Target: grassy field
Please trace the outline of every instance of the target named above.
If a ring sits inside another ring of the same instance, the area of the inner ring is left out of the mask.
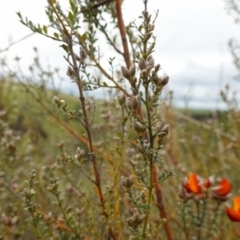
[[[93,173],[88,162],[81,166],[75,163],[73,159],[78,146],[86,150],[86,136],[83,128],[78,120],[72,120],[58,109],[53,100],[54,94],[68,103],[68,109],[80,110],[78,98],[61,93],[29,86],[25,87],[9,80],[0,80],[0,110],[1,114],[0,129],[1,142],[0,171],[0,207],[2,215],[2,224],[0,224],[0,239],[33,239],[42,233],[41,239],[75,239],[71,226],[80,229],[82,239],[96,239],[96,235],[101,239],[101,231],[98,227],[99,222],[104,221],[96,214],[100,211],[96,208],[96,191],[89,180]],[[163,104],[158,110],[162,120],[170,124],[170,134],[161,150],[163,158],[159,166],[159,172],[175,171],[175,175],[162,183],[161,187],[170,225],[176,239],[193,239],[198,228],[194,221],[195,206],[190,202],[184,203],[179,197],[179,193],[183,179],[190,173],[195,173],[205,179],[214,176],[217,181],[223,178],[228,179],[231,184],[232,196],[239,195],[240,184],[239,180],[240,154],[239,142],[240,126],[240,119],[239,112],[233,109],[223,112],[218,112],[174,109]],[[130,215],[125,206],[130,204],[120,184],[120,176],[125,176],[134,172],[132,167],[138,159],[139,155],[136,151],[136,143],[131,137],[131,133],[127,138],[124,152],[119,148],[121,121],[121,112],[115,99],[107,101],[89,99],[88,104],[93,117],[92,127],[95,150],[104,188],[104,193],[107,197],[107,208],[110,213],[110,219],[108,223],[118,229],[123,229],[119,233],[120,239],[126,239],[129,234],[127,223],[119,212]],[[223,202],[210,198],[206,205],[202,206],[205,221],[201,223],[202,235],[209,237],[201,239],[238,239],[239,234],[239,227],[230,221],[226,216],[225,209],[226,204],[231,205],[232,197]],[[163,227],[156,233],[152,233],[155,239],[164,239]],[[152,220],[155,224],[159,224],[158,214],[153,214]],[[34,189],[34,194],[30,194],[29,189]],[[89,238],[83,238],[89,232]],[[48,228],[46,235],[42,232]],[[141,190],[141,185],[135,187]],[[98,229],[95,233],[92,229]]]

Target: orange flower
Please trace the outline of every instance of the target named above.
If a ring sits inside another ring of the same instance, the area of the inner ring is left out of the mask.
[[[223,201],[225,201],[229,198],[229,194],[231,190],[231,186],[228,180],[226,179],[222,179],[217,186],[212,189],[212,194],[213,198]]]
[[[240,196],[238,196],[234,198],[233,201],[233,208],[226,208],[226,212],[230,220],[236,222],[240,222]]]
[[[228,180],[226,179],[221,179],[223,180],[219,183],[218,187],[219,188],[214,191],[217,195],[224,196],[226,196],[229,192],[230,194],[231,188],[231,186]]]
[[[191,173],[188,178],[187,182],[184,185],[184,186],[189,193],[192,193],[197,194],[201,193],[201,189],[200,182],[196,174],[195,173]]]

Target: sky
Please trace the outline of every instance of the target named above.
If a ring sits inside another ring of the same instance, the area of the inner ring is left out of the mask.
[[[164,73],[170,76],[170,80],[167,90],[174,92],[174,104],[177,106],[183,106],[203,108],[220,108],[224,106],[219,97],[219,92],[227,83],[233,91],[240,91],[239,83],[233,79],[237,74],[228,46],[228,42],[231,38],[240,39],[240,32],[238,27],[234,23],[234,19],[226,13],[224,0],[180,0],[149,0],[148,8],[150,13],[154,14],[158,8],[159,14],[156,24],[155,33],[157,37],[157,44],[153,56],[156,62],[161,64]],[[47,18],[45,17],[44,8],[46,1],[42,0],[35,1],[31,0],[9,0],[0,2],[0,49],[7,47],[9,39],[15,41],[31,33],[29,29],[22,25],[19,21],[16,12],[20,11],[22,15],[27,17],[36,23],[43,23],[47,24]],[[35,35],[10,48],[7,56],[10,64],[16,55],[22,58],[21,63],[24,69],[30,64],[34,55],[32,48],[37,46],[42,60],[47,64],[51,63],[54,67],[58,67],[65,72],[67,65],[63,57],[64,54],[55,42],[38,35]],[[123,6],[123,14],[126,24],[138,18],[143,8],[142,0],[125,0]],[[74,85],[67,81],[64,85],[67,91],[74,91]],[[112,56],[108,48],[101,51],[107,56]],[[66,5],[65,0],[59,1]]]

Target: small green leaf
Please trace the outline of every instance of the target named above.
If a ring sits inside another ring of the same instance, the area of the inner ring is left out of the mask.
[[[33,28],[33,24],[32,21],[29,21],[28,23],[31,28]]]
[[[48,32],[47,28],[44,24],[43,26],[43,30],[46,35]]]
[[[59,37],[58,33],[54,32],[54,34],[53,34],[55,38],[59,39]]]
[[[21,20],[22,18],[21,13],[20,12],[16,12],[16,13]]]
[[[86,41],[87,37],[87,33],[86,32],[82,35],[81,34],[81,39],[84,43]]]
[[[69,50],[68,47],[66,46],[68,45],[63,44],[59,46],[62,47],[68,54]]]
[[[69,0],[69,3],[71,7],[71,9],[74,13],[75,6],[74,2],[71,0]]]
[[[69,12],[68,14],[68,18],[73,24],[74,20],[74,17],[72,13],[73,12]]]

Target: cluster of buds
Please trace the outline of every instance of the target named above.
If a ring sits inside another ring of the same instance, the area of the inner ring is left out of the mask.
[[[141,103],[141,97],[138,93],[138,95],[130,97],[126,97],[125,104],[125,105],[127,108],[128,109],[132,112],[136,112],[139,107],[140,107]]]
[[[80,161],[84,155],[85,154],[84,150],[83,150],[79,147],[77,147],[76,153],[74,157],[77,161]]]
[[[126,191],[129,191],[133,185],[134,181],[133,182],[134,177],[132,175],[128,177],[121,176],[121,183],[123,187],[124,187]]]
[[[216,184],[218,185],[213,186],[214,180],[213,176],[209,177],[207,180],[203,180],[199,175],[198,177],[195,173],[191,173],[188,177],[184,178],[179,195],[179,197],[186,201],[194,197],[194,196],[198,199],[203,199],[207,197],[208,196],[208,192],[210,191],[212,198],[213,198],[219,201],[226,201],[230,196],[231,186],[228,180],[227,179],[223,179]]]
[[[132,64],[128,70],[125,66],[123,66],[121,67],[121,71],[124,78],[128,79],[132,86],[133,85],[136,83],[137,79],[134,77],[136,72],[136,68],[134,64]]]
[[[144,58],[140,57],[139,60],[138,64],[139,68],[141,71],[142,77],[146,77],[147,75],[145,74],[148,74],[153,68],[155,64],[155,61],[153,57],[151,56],[153,55],[149,55],[146,60]]]
[[[127,219],[127,221],[130,227],[134,229],[135,229],[144,221],[145,217],[145,215],[144,214],[140,214],[137,208],[135,208],[133,212],[133,213],[132,217]]]
[[[155,89],[157,93],[161,92],[161,91],[166,84],[167,86],[167,84],[169,81],[169,76],[165,75],[166,76],[160,77],[156,76],[153,81],[155,84]]]

